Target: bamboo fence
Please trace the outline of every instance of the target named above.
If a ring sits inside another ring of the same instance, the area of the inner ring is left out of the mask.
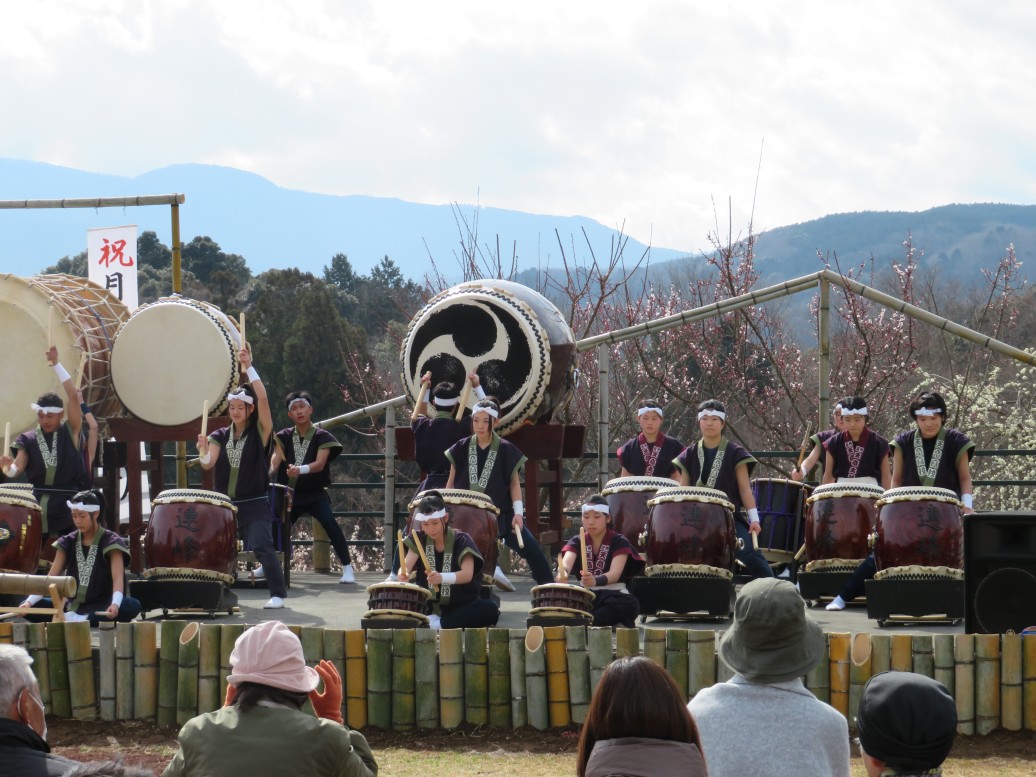
[[[307,664],[330,660],[343,676],[343,713],[350,727],[453,729],[462,725],[541,729],[578,725],[585,719],[592,695],[606,667],[618,656],[646,655],[666,668],[687,697],[732,675],[716,654],[716,631],[645,629],[642,640],[639,630],[572,627],[448,630],[354,630],[291,627],[300,637]],[[169,621],[106,625],[99,631],[99,647],[90,647],[91,633],[86,623],[0,624],[0,642],[21,645],[30,652],[48,715],[85,719],[144,720],[171,727],[222,705],[226,691],[230,652],[245,626]],[[871,676],[889,669],[915,671],[938,679],[955,695],[960,735],[987,734],[996,730],[1036,730],[1036,636],[967,634],[937,635],[829,633],[819,665],[803,678],[810,691],[846,716],[852,725],[863,687]]]

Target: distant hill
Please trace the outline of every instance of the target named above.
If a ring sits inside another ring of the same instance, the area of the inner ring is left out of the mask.
[[[347,253],[355,270],[365,273],[387,254],[408,277],[419,281],[430,268],[429,251],[443,273],[455,272],[461,238],[451,205],[422,205],[389,198],[323,195],[281,188],[261,176],[226,167],[187,164],[158,169],[133,178],[86,172],[37,162],[0,158],[0,200],[83,198],[184,193],[187,200],[180,210],[181,237],[185,242],[198,235],[212,236],[225,252],[243,255],[253,272],[292,266],[319,273],[335,253]],[[155,230],[166,245],[171,241],[169,207],[153,206],[124,209],[0,210],[0,272],[34,274],[62,257],[86,250],[86,228],[137,223],[141,230]],[[495,208],[478,209],[479,244],[496,245],[498,234],[502,254],[509,259],[515,243],[522,268],[560,264],[555,228],[568,249],[573,234],[581,248],[584,228],[596,250],[609,246],[615,231],[589,218],[532,214]],[[652,261],[672,260],[682,255],[678,250],[652,248]],[[646,246],[630,239],[628,254],[639,257]],[[461,214],[471,222],[474,206],[460,205]]]

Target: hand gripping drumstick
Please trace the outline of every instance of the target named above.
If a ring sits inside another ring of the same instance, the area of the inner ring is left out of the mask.
[[[472,388],[471,378],[466,379],[455,416],[455,420],[459,421],[462,420]]]

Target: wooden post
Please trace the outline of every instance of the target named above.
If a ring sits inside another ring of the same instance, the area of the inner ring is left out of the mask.
[[[830,649],[828,635],[825,635],[824,645],[820,661],[806,676],[805,685],[818,699],[826,703],[831,703],[831,672],[829,663]]]
[[[547,676],[544,629],[540,626],[533,626],[528,629],[525,640],[525,670],[528,724],[539,730],[545,730],[550,725],[547,680]]]
[[[508,629],[490,628],[488,632],[488,661],[489,683],[488,691],[489,725],[495,728],[509,728],[511,724],[511,686]]]
[[[933,664],[934,668],[933,675],[934,679],[941,683],[950,691],[951,695],[955,695],[955,673],[953,651],[953,634],[936,634],[933,639]]]
[[[689,667],[688,652],[688,631],[680,629],[671,629],[666,631],[665,667],[676,683],[683,697],[687,700]]]
[[[462,630],[454,629],[445,629],[440,631],[439,642],[439,663],[440,719],[442,727],[446,729],[454,729],[461,725],[464,719],[464,678]]]
[[[417,728],[432,729],[439,727],[439,687],[438,682],[439,670],[436,631],[429,629],[416,629],[415,634],[415,715]]]
[[[571,721],[569,706],[569,698],[564,627],[553,626],[544,628],[544,642],[547,673],[550,726],[555,727],[567,726]]]
[[[367,670],[366,647],[366,632],[361,629],[345,631],[346,697],[347,723],[350,728],[357,729],[366,728],[368,719],[367,708],[367,689],[366,680]]]
[[[1023,722],[1022,651],[1022,634],[1004,634],[1001,639],[1001,670],[1000,675],[1001,691],[1001,726],[1007,731],[1018,731],[1022,729]]]
[[[140,622],[133,625],[133,718],[140,720],[155,720],[157,716],[158,676],[157,625],[153,622]]]
[[[589,658],[587,648],[587,635],[586,628],[582,626],[565,626],[566,660],[568,679],[568,690],[570,701],[570,716],[572,721],[580,724],[584,722],[590,701],[591,689],[589,670]]]
[[[181,726],[198,714],[199,647],[200,639],[200,627],[198,621],[190,621],[183,630],[178,641],[176,699],[176,723]]]
[[[932,635],[913,635],[911,639],[912,665],[912,672],[931,678],[934,676],[934,651]]]
[[[72,717],[79,720],[97,720],[97,697],[94,676],[90,625],[85,621],[64,624],[68,665],[69,689]]]
[[[391,710],[392,698],[392,630],[384,629],[372,629],[367,632],[367,710],[369,725],[389,730],[392,722]]]
[[[116,621],[100,621],[99,626],[99,684],[99,711],[100,719],[104,721],[116,721]]]
[[[177,721],[177,705],[179,658],[179,639],[187,625],[184,621],[167,620],[162,623],[160,635],[157,722],[159,726],[174,726]]]
[[[511,726],[516,729],[523,728],[529,725],[526,698],[525,634],[525,629],[511,629],[508,633],[511,700]],[[610,642],[610,628],[609,631],[609,644]]]
[[[691,699],[701,690],[715,684],[717,659],[716,650],[716,631],[708,630],[706,631],[692,631],[688,633],[688,695]]]
[[[591,696],[596,689],[603,673],[613,659],[612,634],[611,629],[606,627],[589,627],[588,634],[589,669],[590,674]]]
[[[415,691],[416,684],[415,673],[415,629],[394,629],[392,635],[392,730],[408,730],[414,727],[416,714]]]
[[[473,725],[486,725],[488,721],[488,663],[487,628],[468,628],[463,631],[464,655],[464,705],[466,722]]]
[[[975,696],[976,734],[987,735],[1000,726],[1000,634],[975,634]]]
[[[216,710],[222,706],[224,698],[221,694],[220,665],[221,653],[221,626],[217,624],[206,624],[201,626],[198,647],[198,677],[197,710],[199,714]]]
[[[65,623],[53,623],[46,624],[48,662],[49,666],[51,698],[54,716],[68,718],[72,716],[72,708],[69,683],[69,675],[67,657]]]
[[[975,634],[958,634],[954,635],[955,697],[958,717],[957,732],[962,735],[973,735],[975,731]]]
[[[840,712],[847,718],[849,717],[849,692],[850,676],[849,667],[850,635],[846,633],[828,633],[830,658],[830,705]]]
[[[644,640],[643,647],[644,655],[663,668],[666,666],[666,630],[657,628],[644,628]]]
[[[29,652],[33,659],[32,668],[36,676],[46,714],[53,714],[53,708],[50,681],[49,658],[47,634],[47,623],[34,623],[29,625]]]
[[[615,648],[616,658],[628,656],[636,656],[640,655],[639,637],[640,633],[638,629],[632,629],[620,628],[615,630],[616,647]]]

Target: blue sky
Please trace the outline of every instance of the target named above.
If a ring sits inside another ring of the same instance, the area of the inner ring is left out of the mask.
[[[385,196],[426,203],[470,202],[537,213],[588,216],[657,245],[694,252],[732,209],[734,231],[744,231],[753,206],[756,231],[842,211],[920,209],[952,202],[1036,202],[1030,106],[1036,89],[1036,6],[1022,0],[975,2],[636,2],[365,2],[39,0],[5,6],[0,65],[0,155],[128,176],[171,164],[189,162],[223,164],[258,173],[285,187],[325,193]]]

